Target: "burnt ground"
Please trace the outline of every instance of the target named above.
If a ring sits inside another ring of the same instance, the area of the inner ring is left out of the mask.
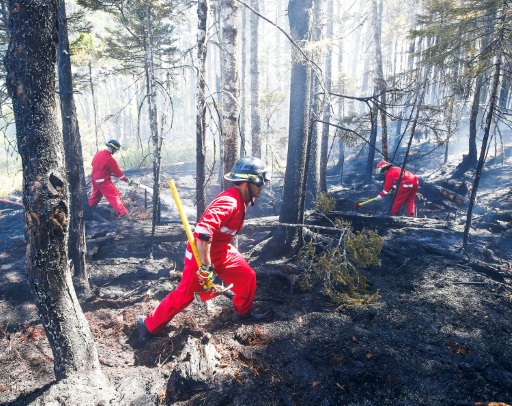
[[[468,193],[454,187],[465,182],[448,183],[450,168],[421,180],[418,217],[438,220],[439,227],[427,228],[420,219],[400,225],[386,223],[385,207],[369,204],[355,212],[354,203],[376,195],[381,184],[359,185],[331,186],[331,193],[337,199],[336,210],[370,220],[384,240],[380,266],[364,268],[372,292],[378,292],[378,301],[368,306],[334,307],[317,291],[306,293],[291,292],[289,282],[271,271],[289,273],[295,267],[286,257],[261,263],[254,254],[251,259],[258,274],[258,285],[256,311],[268,313],[268,321],[257,325],[240,326],[232,324],[230,300],[223,296],[202,305],[194,303],[176,317],[162,335],[141,347],[134,327],[137,315],[148,313],[179,282],[184,243],[161,243],[150,260],[144,246],[120,246],[101,255],[101,250],[89,258],[94,295],[81,301],[96,342],[103,373],[116,390],[117,399],[110,404],[129,405],[171,404],[186,405],[461,405],[497,402],[512,403],[512,222],[512,172],[509,166],[488,167],[482,179],[468,256],[460,252]],[[0,403],[8,405],[43,404],[100,404],[76,393],[77,387],[47,399],[43,393],[51,390],[54,380],[52,354],[35,310],[25,275],[22,213],[14,206],[2,205],[0,217]],[[103,206],[87,224],[88,236],[122,232],[130,225],[148,221],[140,191],[120,186],[131,211],[129,218],[119,221],[110,220],[108,207]],[[251,215],[277,215],[279,182],[252,210]],[[177,178],[183,202],[192,209],[193,177],[184,169]],[[263,234],[240,236],[240,251],[248,253]],[[164,200],[164,218],[177,219],[175,209]],[[442,191],[453,190],[455,200]],[[137,180],[145,181],[141,174],[132,174]]]

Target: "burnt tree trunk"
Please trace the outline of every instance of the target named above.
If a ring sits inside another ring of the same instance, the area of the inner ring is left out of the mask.
[[[261,123],[259,108],[259,70],[258,66],[259,60],[259,39],[258,35],[259,17],[256,13],[251,13],[250,17],[251,37],[251,62],[250,66],[251,94],[251,125],[252,147],[252,151],[251,155],[262,159]],[[259,0],[251,0],[251,5],[254,10],[259,13],[260,9],[259,4]]]
[[[375,84],[377,95],[376,103],[378,103],[380,98],[380,106],[379,110],[381,118],[381,125],[382,153],[383,160],[388,160],[388,146],[387,123],[387,112],[386,91],[387,85],[385,81],[383,70],[382,51],[381,37],[382,29],[382,24],[383,4],[382,0],[372,0],[372,21],[375,51],[375,66],[376,70],[375,75]]]
[[[205,175],[206,155],[206,140],[205,136],[206,124],[206,100],[205,96],[206,84],[206,67],[207,45],[206,39],[207,37],[207,24],[209,9],[209,4],[208,0],[199,0],[197,8],[198,19],[197,42],[197,70],[196,105],[196,191],[197,219],[199,219],[206,208],[206,200],[205,185],[206,179]]]
[[[222,58],[222,128],[223,150],[222,167],[224,168],[223,174],[228,173],[232,168],[238,159],[239,153],[238,145],[239,131],[238,125],[239,113],[239,92],[237,60],[237,55],[238,49],[237,45],[238,33],[237,21],[238,9],[238,3],[234,0],[221,0],[222,36],[221,54]],[[230,185],[229,181],[223,180],[224,190]]]
[[[75,286],[78,293],[88,295],[90,294],[89,274],[86,263],[86,247],[85,236],[84,213],[85,181],[81,140],[73,95],[73,87],[65,5],[65,0],[59,0],[59,29],[58,62],[59,85],[60,101],[67,173],[70,193],[69,253],[69,257],[72,263]]]
[[[25,209],[25,235],[27,246],[26,257],[29,283],[54,356],[54,367],[56,378],[60,380],[78,371],[99,371],[99,362],[91,333],[74,291],[68,266],[68,236],[69,208],[68,185],[65,169],[63,140],[56,123],[55,82],[55,68],[58,37],[58,3],[38,0],[9,1],[10,16],[9,25],[11,37],[4,63],[7,73],[6,85],[12,101],[16,124],[17,143],[23,166],[23,201]]]
[[[153,45],[152,23],[151,18],[151,7],[147,4],[147,28],[148,48],[146,52],[146,65],[147,81],[148,99],[151,136],[153,147],[153,215],[152,220],[153,224],[153,228],[160,223],[161,216],[160,197],[160,177],[162,140],[158,131],[158,117],[156,105],[156,89],[154,64]]]
[[[323,112],[323,124],[321,137],[320,168],[320,193],[327,193],[327,169],[329,150],[328,152],[330,122],[331,114],[330,97],[326,94],[324,99]],[[325,62],[325,90],[327,93],[331,93],[332,83],[332,71],[333,49],[332,43],[334,27],[334,20],[333,16],[334,10],[333,6],[334,0],[327,0],[327,19],[326,34],[327,46]]]
[[[471,226],[472,212],[484,163],[486,154],[487,146],[495,108],[500,79],[501,65],[501,55],[498,55],[497,58],[494,77],[490,96],[490,100],[487,112],[486,123],[483,136],[479,160],[476,170],[475,177],[472,189],[464,232],[463,245],[464,250],[467,250],[469,241],[469,231]]]
[[[309,108],[309,93],[310,71],[302,53],[294,46],[292,50],[292,60],[290,94],[289,129],[289,138],[287,154],[287,160],[282,201],[283,201],[280,213],[279,222],[297,224],[301,222],[303,215],[301,211],[304,190],[303,181],[305,176],[306,150],[308,138]],[[310,23],[310,16],[309,11],[312,6],[312,0],[290,0],[288,8],[291,36],[298,46],[304,46]],[[285,251],[293,247],[301,238],[299,230],[295,228],[281,228],[275,232],[271,243],[274,248]]]
[[[91,91],[91,99],[93,107],[93,111],[94,125],[95,133],[96,149],[99,150],[99,144],[100,144],[99,140],[98,129],[97,108],[95,100],[95,91],[93,78],[92,73],[92,62],[90,59],[88,64],[89,78],[89,83]]]
[[[320,84],[319,72],[317,72],[311,66],[310,103],[310,128],[307,158],[307,177],[305,201],[305,209],[311,209],[320,192],[320,155],[321,149],[320,138],[320,134],[318,130],[320,118],[323,112],[322,107],[321,93],[323,90]],[[319,42],[322,38],[321,19],[321,14],[322,0],[317,0],[314,2],[313,19],[312,25],[314,28],[310,36],[313,43]],[[322,52],[316,49],[311,55],[314,60],[322,60]]]

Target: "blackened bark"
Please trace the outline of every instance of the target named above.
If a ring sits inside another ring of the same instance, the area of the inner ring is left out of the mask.
[[[290,95],[289,128],[289,137],[283,195],[283,202],[280,213],[279,219],[281,223],[299,224],[302,217],[301,208],[304,190],[303,181],[305,176],[306,154],[306,148],[308,139],[310,70],[299,51],[294,47],[292,51],[292,61]],[[312,6],[312,0],[290,0],[288,8],[291,36],[299,46],[303,46],[309,29],[310,19],[310,10]],[[278,228],[271,243],[274,248],[285,251],[293,247],[301,238],[297,228],[293,227]]]
[[[16,125],[17,142],[23,168],[23,202],[25,209],[25,234],[27,246],[26,256],[29,283],[54,356],[54,371],[57,379],[62,379],[77,371],[99,371],[99,363],[91,333],[74,291],[68,266],[68,234],[69,212],[68,184],[65,169],[63,141],[58,129],[56,120],[55,85],[55,68],[58,38],[58,3],[39,0],[9,1],[10,18],[9,25],[11,36],[8,50],[4,62],[7,73],[6,86],[12,99]]]
[[[223,108],[222,112],[223,158],[223,174],[230,172],[239,156],[238,142],[239,134],[238,122],[239,118],[239,92],[237,60],[237,54],[238,50],[237,46],[238,30],[237,24],[238,4],[235,0],[221,0],[222,36],[221,56],[222,58],[222,102]],[[223,180],[224,189],[230,186],[231,182]]]
[[[310,130],[307,157],[307,186],[305,198],[305,209],[311,209],[319,194],[320,190],[320,134],[318,130],[320,117],[322,113],[322,104],[321,93],[323,90],[320,84],[320,80],[317,73],[311,66],[311,91],[310,98],[311,102],[310,107]],[[322,0],[315,0],[314,5],[314,18],[312,25],[314,28],[311,33],[311,38],[313,42],[317,42],[321,40],[322,35],[321,22],[321,14]],[[322,60],[322,51],[316,50],[312,55],[315,60]]]
[[[370,118],[371,126],[369,142],[368,149],[369,147],[368,153],[365,171],[365,183],[372,183],[373,179],[373,171],[375,155],[375,151],[377,139],[378,113],[378,108],[376,104],[371,108],[371,112]]]
[[[146,53],[146,66],[147,80],[148,102],[151,136],[153,147],[153,208],[152,225],[153,230],[157,224],[160,224],[161,215],[160,198],[160,177],[162,140],[158,131],[158,118],[156,104],[156,90],[154,65],[151,9],[150,5],[147,5],[147,29],[148,45]]]
[[[382,51],[381,40],[382,26],[383,0],[373,0],[372,12],[375,53],[375,62],[376,66],[375,79],[375,86],[377,95],[380,102],[381,129],[382,149],[383,160],[388,160],[387,112],[386,91],[387,86],[385,80],[383,72]]]
[[[320,192],[327,193],[327,168],[329,135],[331,112],[331,106],[328,101],[324,100],[323,113],[323,124],[321,138],[320,165]],[[325,62],[325,90],[329,93],[332,87],[332,70],[333,48],[331,42],[333,38],[333,16],[334,10],[333,6],[334,0],[327,0],[327,23],[326,32],[327,48]]]
[[[463,244],[464,250],[467,250],[469,241],[469,235],[472,219],[472,212],[474,205],[484,163],[486,154],[491,125],[492,125],[494,113],[500,80],[501,64],[501,55],[498,55],[496,65],[491,92],[489,105],[487,111],[486,123],[484,131],[478,164],[477,166],[468,209],[467,218],[464,231]]]
[[[262,158],[261,123],[259,109],[259,67],[258,69],[259,57],[258,47],[259,39],[258,34],[259,16],[252,12],[250,16],[251,36],[251,63],[250,67],[251,87],[251,115],[252,155],[259,158]],[[259,0],[251,0],[251,6],[256,12],[260,12]]]
[[[87,196],[85,192],[85,179],[81,141],[73,94],[73,87],[65,5],[65,0],[59,0],[59,33],[58,58],[59,90],[67,175],[69,184],[70,198],[69,249],[69,257],[72,263],[75,287],[79,294],[90,295],[89,273],[86,262],[86,248],[84,218],[84,200]]]
[[[99,141],[98,130],[97,109],[96,103],[95,100],[95,92],[93,79],[92,74],[92,62],[93,61],[89,60],[88,69],[89,67],[89,83],[91,91],[91,96],[93,108],[94,127],[95,131],[96,149],[99,150],[100,143]]]
[[[206,117],[206,101],[205,97],[206,81],[206,67],[207,45],[206,39],[207,37],[207,24],[209,9],[209,4],[208,0],[199,0],[197,9],[198,19],[197,44],[197,77],[196,100],[196,174],[196,191],[197,219],[199,219],[206,208],[205,179],[206,152],[205,141]]]
[[[483,83],[483,74],[479,74],[476,79],[475,85],[475,89],[471,109],[469,125],[469,139],[468,154],[464,156],[462,165],[465,171],[470,169],[474,169],[477,164],[477,148],[476,144],[478,128],[477,121],[478,123],[478,115],[480,108],[481,91]]]

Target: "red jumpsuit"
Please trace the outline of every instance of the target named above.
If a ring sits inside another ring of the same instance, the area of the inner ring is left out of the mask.
[[[241,193],[235,186],[218,195],[210,204],[195,227],[194,236],[196,240],[199,234],[210,236],[210,255],[215,273],[228,285],[233,283],[232,290],[235,294],[233,304],[235,313],[241,316],[246,315],[252,309],[256,288],[256,274],[237,249],[230,244],[232,238],[238,234],[242,228],[248,203],[245,203],[242,199]],[[187,307],[194,300],[194,293],[202,289],[196,274],[198,266],[189,244],[187,244],[184,267],[181,281],[176,289],[168,294],[157,307],[145,320],[146,326],[150,333],[157,334],[161,332],[174,316]]]
[[[409,171],[405,170],[402,175],[401,183],[397,190],[395,199],[390,214],[393,215],[397,215],[404,204],[406,209],[406,215],[409,217],[415,217],[415,199],[419,186],[418,178]],[[399,180],[401,169],[400,167],[392,166],[386,171],[385,175],[383,191],[382,190],[379,195],[383,197],[389,193]]]
[[[92,162],[92,173],[91,175],[93,190],[88,202],[92,208],[96,208],[103,196],[104,196],[118,214],[122,216],[126,214],[127,210],[124,205],[122,198],[118,190],[111,180],[111,174],[123,181],[127,181],[129,179],[123,174],[116,161],[108,150],[101,150],[96,153]]]

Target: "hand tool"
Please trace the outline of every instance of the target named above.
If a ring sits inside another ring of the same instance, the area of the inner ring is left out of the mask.
[[[379,197],[374,197],[376,198],[373,198],[363,202],[357,202],[355,203],[355,207],[358,208],[361,206],[374,201],[379,199],[377,198]]]
[[[189,223],[185,213],[184,212],[174,180],[170,180],[168,183],[174,199],[183,225],[187,236],[188,241],[191,247],[199,269],[201,268],[202,264]],[[217,296],[222,295],[229,291],[233,287],[233,283],[226,287],[214,284],[212,280],[208,277],[202,282],[203,290],[195,294],[196,301],[201,302],[205,302]],[[203,279],[198,274],[199,280]]]

